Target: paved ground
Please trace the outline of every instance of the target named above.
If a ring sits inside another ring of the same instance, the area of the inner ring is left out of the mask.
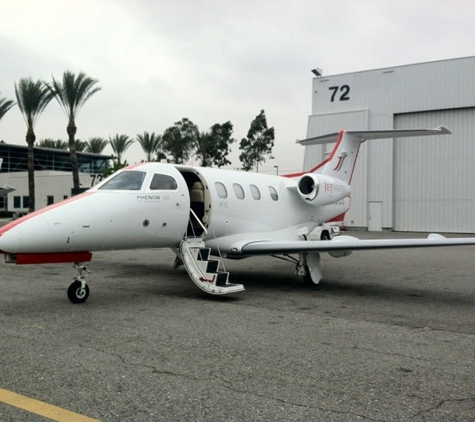
[[[451,248],[361,252],[340,260],[323,256],[324,280],[319,289],[304,286],[290,264],[269,257],[225,262],[234,283],[244,283],[247,291],[230,297],[209,297],[194,287],[183,269],[171,270],[174,255],[167,250],[104,253],[96,254],[89,279],[92,294],[84,305],[72,305],[64,293],[74,273],[68,265],[36,266],[0,265],[0,387],[103,421],[355,421],[475,421],[475,247]],[[0,402],[0,421],[41,421],[48,420]],[[356,233],[359,237],[408,235]]]

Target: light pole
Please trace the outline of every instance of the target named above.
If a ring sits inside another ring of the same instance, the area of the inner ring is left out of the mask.
[[[279,175],[279,166],[278,165],[274,165],[274,168],[276,168],[276,175]]]

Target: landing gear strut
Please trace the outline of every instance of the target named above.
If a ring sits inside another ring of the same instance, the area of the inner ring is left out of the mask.
[[[323,276],[322,275],[320,267],[320,253],[311,253],[301,252],[299,258],[296,269],[298,275],[302,277],[305,284],[310,285],[318,285]]]
[[[86,301],[89,295],[89,288],[85,281],[86,273],[90,274],[91,273],[88,269],[86,264],[76,263],[74,266],[78,273],[76,277],[73,279],[73,283],[68,287],[67,293],[68,299],[73,303],[82,303]]]

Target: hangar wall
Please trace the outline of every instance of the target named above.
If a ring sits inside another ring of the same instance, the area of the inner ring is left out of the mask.
[[[317,136],[343,129],[353,130],[376,129],[429,128],[446,125],[453,134],[438,137],[377,140],[366,142],[361,146],[352,184],[352,205],[344,220],[346,227],[363,228],[374,230],[390,229],[404,231],[475,232],[475,187],[472,181],[475,175],[475,143],[473,139],[475,124],[475,57],[470,57],[338,75],[313,78],[312,114],[308,119],[307,137]],[[304,169],[308,170],[325,158],[333,145],[305,147]]]

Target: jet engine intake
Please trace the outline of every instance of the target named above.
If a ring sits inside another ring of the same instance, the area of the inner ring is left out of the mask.
[[[332,204],[349,196],[351,192],[350,186],[346,183],[340,180],[327,176],[318,174],[308,173],[301,177],[298,183],[298,190],[299,194],[304,201],[309,204],[323,206]]]

